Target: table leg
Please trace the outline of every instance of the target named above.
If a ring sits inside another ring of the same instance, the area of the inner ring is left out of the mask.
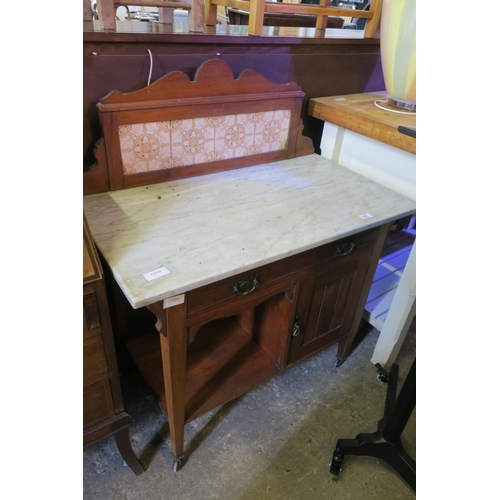
[[[204,23],[205,25],[214,26],[217,24],[217,6],[216,4],[212,4],[211,0],[205,0],[204,5]]]
[[[116,30],[116,9],[114,5],[113,0],[97,0],[97,9],[100,27],[103,29]]]
[[[125,462],[136,475],[139,475],[144,471],[134,452],[131,445],[128,427],[127,427],[114,434],[114,437],[117,447]]]
[[[251,35],[258,36],[262,35],[263,29],[264,18],[265,8],[265,0],[251,0],[249,13],[248,34]]]
[[[187,310],[186,302],[166,309],[162,309],[162,303],[156,304],[151,309],[159,320],[155,328],[160,332],[161,350],[165,395],[172,450],[174,457],[174,472],[180,468],[180,462],[183,458],[184,446],[185,400],[187,341],[186,314]]]
[[[190,0],[192,7],[188,14],[188,26],[190,32],[203,32],[204,28],[205,20],[204,22],[205,13],[204,0]],[[215,7],[215,12],[217,15],[217,6],[213,6]]]

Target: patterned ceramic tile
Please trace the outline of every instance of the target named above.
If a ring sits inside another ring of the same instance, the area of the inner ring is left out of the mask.
[[[214,151],[214,142],[215,130],[213,124],[206,118],[196,118],[192,119],[180,120],[171,122],[172,157],[176,165],[192,165],[210,161]]]
[[[125,175],[148,171],[157,170],[164,168],[165,163],[170,161],[171,154],[170,139],[170,127],[169,122],[156,122],[154,123],[125,125],[119,126],[119,134],[123,165]]]
[[[285,149],[287,145],[288,131],[290,122],[291,110],[277,110],[262,113],[262,118],[256,121],[256,128],[254,138],[254,146],[261,152],[267,152]]]
[[[125,175],[185,165],[190,165],[286,149],[291,115],[290,109],[263,112],[199,118],[142,124],[124,125],[119,127],[120,146]]]

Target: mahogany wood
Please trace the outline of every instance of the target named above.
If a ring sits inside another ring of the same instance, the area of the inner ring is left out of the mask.
[[[255,308],[249,308],[234,316],[234,319],[238,324],[242,330],[250,336],[252,336],[253,328],[255,313]],[[194,341],[194,336],[193,339]]]
[[[101,137],[96,143],[94,150],[95,162],[84,172],[83,195],[109,191],[110,187],[109,176],[106,159],[106,154],[104,141]]]
[[[209,173],[293,157],[314,152],[311,140],[302,136],[297,148],[297,138],[302,128],[300,121],[301,102],[304,94],[295,82],[284,85],[271,82],[254,70],[244,70],[236,80],[229,65],[220,59],[213,59],[204,62],[198,69],[192,82],[185,72],[178,71],[169,73],[146,88],[126,94],[114,90],[99,101],[98,108],[100,113],[105,144],[107,170],[109,175],[109,189],[114,190]],[[247,156],[192,165],[188,165],[128,175],[124,174],[120,148],[119,131],[120,125],[161,121],[180,120],[188,118],[206,117],[274,110],[289,109],[292,113],[286,149]],[[104,181],[100,187],[105,187]],[[86,192],[91,192],[89,187]]]
[[[93,242],[85,215],[83,213],[83,283],[89,283],[102,278],[102,268],[96,252],[95,246]]]
[[[148,307],[156,317],[156,332],[143,330],[130,332],[127,347],[139,370],[156,395],[160,406],[172,429],[172,450],[176,459],[182,458],[184,451],[183,424],[246,392],[251,388],[342,338],[354,339],[361,317],[355,314],[362,305],[358,299],[370,285],[366,278],[367,268],[377,263],[385,230],[375,229],[303,253],[263,267],[201,288],[185,295],[185,302],[180,306],[164,309],[162,301]],[[245,296],[235,296],[230,285],[245,276],[255,274],[263,278],[253,292]],[[335,255],[335,248],[352,241],[356,248],[347,256]],[[292,338],[292,329],[298,313],[302,334]]]
[[[246,392],[252,387],[276,374],[278,370],[270,358],[259,348],[255,342],[238,324],[235,318],[222,318],[207,324],[189,347],[186,360],[185,393],[185,417],[182,421],[186,423],[222,404]],[[161,407],[166,409],[165,415],[172,426],[175,419],[168,410],[168,401],[171,397],[163,382],[161,370],[162,360],[158,335],[154,333],[133,336],[127,343],[127,347],[145,380],[157,396]],[[182,455],[182,451],[173,454],[177,457]],[[179,441],[179,434],[175,437]]]
[[[103,136],[96,103],[112,89],[116,89],[125,94],[145,87],[148,79],[150,61],[147,49],[151,50],[153,58],[152,82],[169,72],[182,70],[192,79],[199,64],[216,54],[230,65],[234,75],[238,75],[245,69],[250,68],[258,72],[271,81],[283,84],[295,81],[304,93],[301,116],[304,127],[303,136],[312,139],[316,152],[319,152],[323,123],[307,114],[309,99],[316,97],[384,90],[383,76],[381,71],[379,41],[375,39],[347,39],[329,38],[330,30],[326,29],[324,38],[288,35],[299,29],[287,28],[287,35],[278,34],[279,28],[269,28],[270,33],[262,37],[250,37],[241,33],[244,27],[217,25],[217,34],[209,32],[207,27],[204,34],[173,33],[170,26],[151,23],[118,22],[117,31],[100,30],[95,22],[90,31],[84,31],[83,56],[83,130],[84,194],[109,190],[108,168],[101,168],[101,162],[90,171],[90,166],[95,163],[94,150],[96,142]]]
[[[285,355],[287,351],[288,343],[293,326],[293,312],[296,306],[296,301],[295,284],[287,292],[275,296],[255,308],[255,319],[252,331],[254,332],[253,337],[255,341],[279,369],[285,368]]]
[[[161,407],[169,423],[174,464],[179,464],[184,452],[184,427],[186,422],[246,392],[251,388],[310,355],[341,339],[345,355],[356,334],[366,298],[387,231],[386,226],[366,231],[185,293],[181,304],[165,308],[162,300],[147,307],[156,318],[155,331],[147,333],[138,322],[138,336],[130,336],[127,346],[140,371],[157,396]],[[111,92],[101,100],[100,108],[111,189],[120,189],[129,185],[119,172],[118,125],[193,116],[211,116],[215,114],[277,109],[285,103],[293,111],[285,158],[296,157],[299,151],[313,152],[311,141],[304,138],[298,146],[297,139],[301,132],[300,113],[303,94],[296,83],[274,84],[254,71],[244,71],[236,80],[228,63],[213,59],[202,64],[192,81],[183,71],[170,73],[149,87],[132,93]],[[248,157],[249,165],[280,158],[271,153]],[[223,168],[238,168],[243,164],[238,159],[224,161]],[[234,285],[244,280],[253,284],[252,290],[240,290]],[[161,182],[165,177],[155,174],[141,178],[151,182]],[[221,167],[222,165],[205,164],[199,174]],[[193,175],[193,170],[179,168],[179,176]],[[301,322],[299,331],[293,327],[297,321]]]
[[[236,296],[232,290],[232,285],[248,276],[258,276],[258,285],[252,296],[258,298],[266,295],[271,286],[279,288],[286,282],[288,275],[293,273],[296,278],[300,279],[310,274],[312,268],[326,265],[325,262],[332,259],[339,260],[339,257],[335,257],[335,249],[347,242],[354,242],[356,246],[349,257],[356,257],[362,255],[366,248],[374,245],[378,237],[378,230],[371,230],[364,233],[347,238],[286,258],[274,263],[257,268],[251,272],[245,272],[209,285],[198,288],[188,293],[188,325],[211,319],[213,319],[204,312],[208,309],[213,309],[214,305],[226,305],[230,302],[237,302],[237,307],[241,307],[241,297]]]
[[[185,398],[186,358],[187,343],[186,322],[186,303],[166,310],[164,315],[167,329],[167,336],[160,335],[163,366],[163,377],[165,382],[165,390],[169,396],[167,399],[167,407],[170,418],[170,430],[173,454],[176,459],[183,455],[184,426],[185,418]]]
[[[373,249],[372,262],[367,271],[365,279],[365,284],[360,292],[359,298],[359,302],[362,306],[356,310],[353,324],[357,329],[360,324],[370,289],[377,267],[378,260],[380,259],[387,236],[393,223],[388,223],[380,227],[379,232],[379,237]],[[339,340],[338,351],[337,355],[339,360],[343,360],[348,355],[355,337],[352,333],[346,335]]]
[[[358,306],[357,301],[365,281],[365,277],[371,258],[371,252],[354,259],[343,259],[341,265],[334,265],[329,269],[307,278],[305,285],[300,292],[300,296],[305,301],[296,309],[299,316],[299,324],[304,329],[303,334],[292,338],[289,359],[289,363],[294,363],[332,343],[352,331],[354,316]]]
[[[83,218],[84,234],[83,271],[84,269],[83,302],[83,444],[86,446],[113,434],[118,448],[126,462],[136,475],[142,473],[142,467],[133,452],[130,442],[126,442],[128,435],[128,415],[124,410],[115,350],[103,273],[85,216]]]

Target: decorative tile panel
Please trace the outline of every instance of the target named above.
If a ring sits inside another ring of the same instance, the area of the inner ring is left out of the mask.
[[[275,110],[256,114],[255,120],[254,147],[262,152],[268,152],[285,149],[287,145],[289,122],[290,123],[291,110]]]
[[[154,123],[125,125],[119,126],[119,135],[123,166],[125,175],[135,174],[141,172],[158,170],[170,166],[171,151],[170,140],[170,122],[156,122]]]
[[[191,119],[171,121],[172,158],[175,165],[180,166],[192,165],[210,161],[211,156],[214,150],[214,142],[215,130],[212,123],[206,118],[194,118]]]
[[[120,146],[124,171],[124,175],[129,175],[168,168],[191,165],[264,153],[286,149],[287,145],[291,114],[291,109],[280,110],[178,120],[141,124],[123,125],[119,127]]]

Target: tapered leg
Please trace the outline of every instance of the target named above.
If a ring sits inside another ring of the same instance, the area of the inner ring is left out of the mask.
[[[150,308],[155,314],[159,320],[156,327],[160,333],[161,349],[165,395],[172,450],[174,457],[174,471],[179,469],[184,450],[185,399],[187,340],[186,315],[187,309],[186,302],[166,309],[160,309],[160,305],[156,304]]]

